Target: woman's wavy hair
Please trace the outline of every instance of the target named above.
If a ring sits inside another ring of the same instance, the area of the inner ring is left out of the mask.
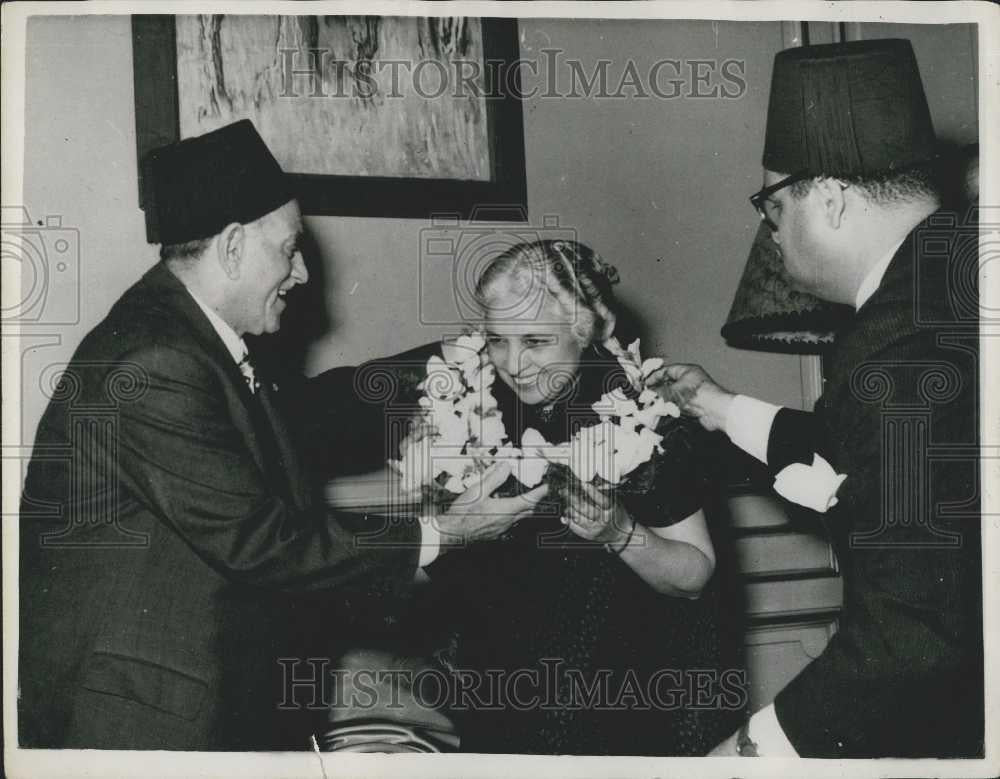
[[[570,317],[573,332],[581,346],[585,347],[603,340],[608,324],[618,319],[618,305],[611,287],[619,281],[618,271],[589,247],[579,242],[567,240],[542,240],[516,244],[488,262],[476,283],[475,296],[485,307],[491,295],[491,290],[502,278],[507,281],[527,305],[533,301],[537,290],[542,290],[556,301]]]

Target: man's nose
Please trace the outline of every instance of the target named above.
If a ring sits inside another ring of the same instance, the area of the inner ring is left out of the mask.
[[[309,274],[303,259],[301,252],[296,252],[292,260],[292,264],[291,277],[295,280],[297,284],[304,284],[308,282]]]

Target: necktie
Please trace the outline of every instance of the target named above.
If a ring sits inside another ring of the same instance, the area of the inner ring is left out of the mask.
[[[296,469],[294,474],[289,471],[296,468],[294,454],[290,449],[289,434],[274,405],[271,388],[277,389],[276,385],[270,385],[265,376],[263,382],[247,352],[237,365],[254,399],[249,405],[251,416],[255,420],[257,439],[261,447],[265,462],[269,464],[266,469],[272,476],[275,484],[290,505],[301,505],[292,482],[298,478]]]
[[[251,393],[255,394],[260,387],[260,383],[256,376],[253,364],[250,360],[249,353],[247,353],[238,364],[239,369],[245,380]]]

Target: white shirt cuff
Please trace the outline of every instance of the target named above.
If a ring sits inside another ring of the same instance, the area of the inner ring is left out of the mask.
[[[438,557],[440,550],[440,532],[436,525],[436,518],[429,516],[419,517],[421,525],[421,546],[418,561],[418,568],[422,568],[430,564]]]
[[[772,703],[752,716],[748,724],[748,735],[751,740],[756,743],[758,756],[767,757],[797,757],[798,754],[788,739],[780,725],[776,715],[774,704]]]
[[[767,448],[771,427],[775,417],[781,407],[743,395],[737,395],[730,404],[726,417],[724,428],[727,435],[734,444],[763,463],[767,464]]]

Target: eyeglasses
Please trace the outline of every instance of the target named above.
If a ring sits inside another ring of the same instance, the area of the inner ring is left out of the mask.
[[[783,179],[772,185],[763,188],[749,197],[750,203],[760,216],[760,218],[772,232],[776,232],[779,228],[768,215],[764,207],[765,202],[776,192],[786,187],[810,177],[809,171],[800,171]]]

